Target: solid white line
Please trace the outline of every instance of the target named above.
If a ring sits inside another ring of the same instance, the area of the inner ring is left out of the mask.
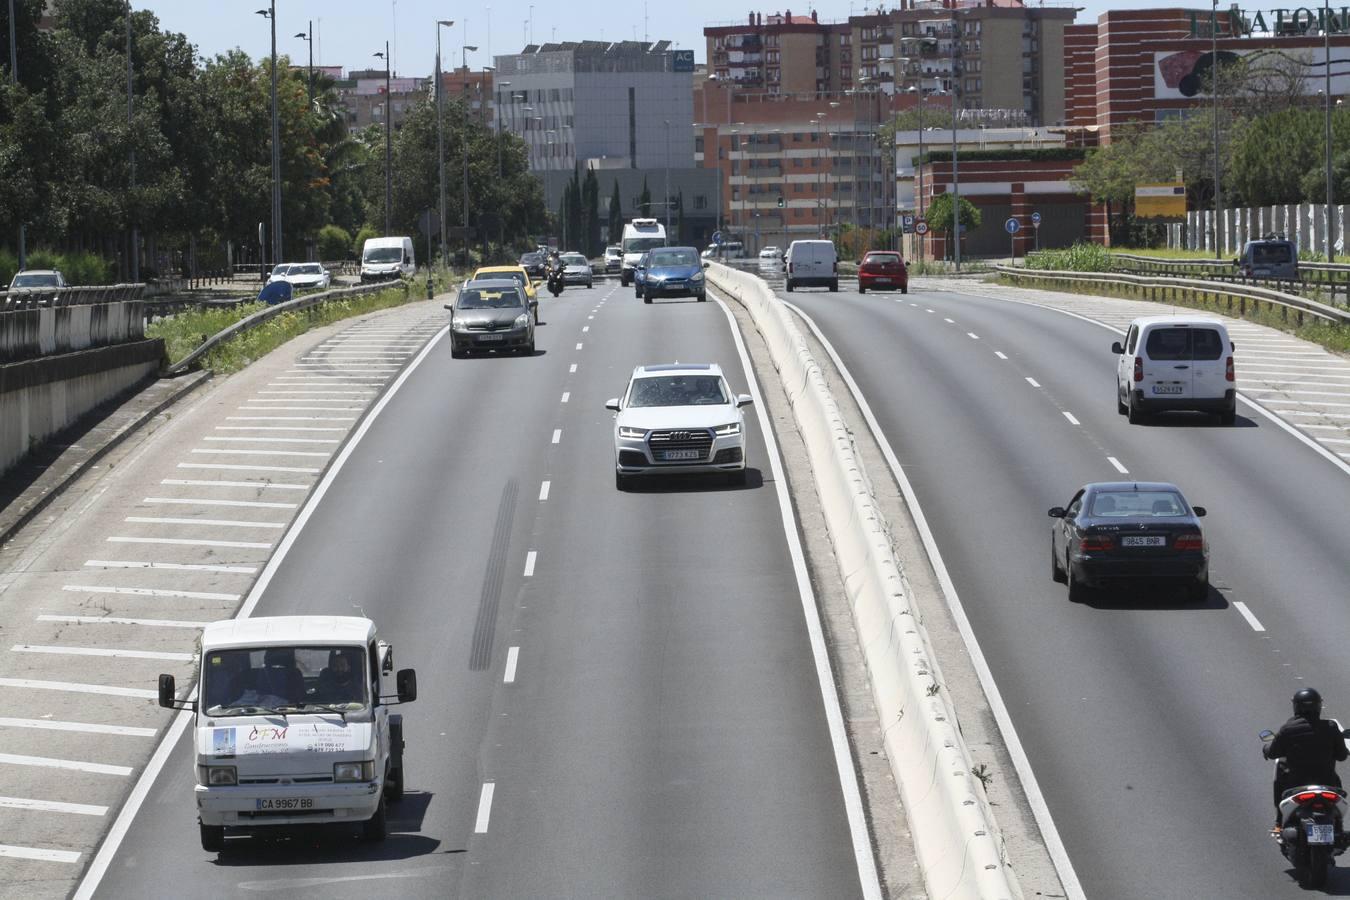
[[[306,524],[358,445],[391,400],[448,332],[448,326],[442,326],[399,374],[390,387],[379,399],[338,454],[277,547],[235,617],[246,618],[250,616]],[[74,894],[74,900],[90,900],[94,894],[155,782],[194,715],[185,709],[174,718],[151,759],[142,772]],[[153,698],[157,692],[146,691]]]
[[[248,542],[213,540],[202,540],[163,538],[152,538],[117,536],[106,537],[107,542],[124,543],[161,544],[166,545],[212,547],[221,547],[245,549],[270,549],[273,544],[266,542]]]
[[[10,648],[11,652],[100,657],[189,662],[195,658],[191,653],[128,650],[116,648],[95,648],[43,645],[17,644]]]
[[[154,728],[98,724],[44,719],[8,718],[0,718],[0,727],[11,727],[32,729],[120,736],[152,737],[157,733]]]
[[[143,499],[142,503],[159,504],[193,505],[285,509],[293,509],[299,507],[296,503],[255,501],[204,499],[198,498],[158,498],[148,497]]]
[[[240,595],[231,593],[200,592],[128,587],[95,586],[87,585],[63,585],[62,590],[76,593],[109,594],[131,596],[142,596],[235,602],[241,599]]]
[[[178,463],[176,467],[187,469],[201,469],[235,471],[258,471],[296,473],[315,474],[320,473],[320,469],[305,467],[286,467],[255,465],[216,463],[212,464],[200,463]]]
[[[95,568],[118,568],[175,570],[188,571],[205,571],[238,574],[256,574],[256,567],[246,566],[203,564],[186,564],[139,561],[120,561],[98,560],[91,559],[85,562],[83,566]]]
[[[200,629],[209,623],[204,621],[200,622],[105,616],[47,615],[40,615],[36,617],[37,621],[68,623],[73,624],[92,624],[132,625],[140,627],[155,627],[189,629]]]
[[[133,770],[129,767],[111,765],[64,759],[0,753],[0,764],[79,771],[97,774],[128,776]]]
[[[72,864],[77,862],[81,856],[80,852],[35,848],[0,844],[0,858],[6,858],[27,859],[36,861],[55,862]]]
[[[65,813],[94,816],[104,816],[109,808],[105,806],[9,797],[0,797],[0,808],[16,809],[30,811]]]
[[[1035,388],[1039,388],[1042,386],[1033,378],[1028,376],[1024,379],[1033,387]]]
[[[282,456],[293,457],[327,457],[331,454],[325,452],[268,450],[240,450],[224,448],[195,448],[190,451],[196,454],[242,455],[278,457]]]
[[[1081,424],[1073,415],[1073,414],[1067,411],[1063,411],[1062,413],[1065,417],[1071,424],[1076,426]]]
[[[534,573],[537,557],[537,551],[531,550],[527,552],[524,573],[524,577],[531,577]]]
[[[1009,358],[1005,354],[999,351],[995,351],[995,355],[1002,360],[1006,360]]]
[[[1263,632],[1266,630],[1259,620],[1258,620],[1243,601],[1233,601],[1234,606],[1255,632]]]
[[[504,684],[511,684],[515,682],[519,652],[519,646],[509,646],[505,668],[504,679]]]
[[[569,402],[570,396],[570,392],[564,392],[561,397],[561,403],[565,403]]]
[[[551,483],[549,480],[544,480],[541,485],[538,499],[541,501],[547,500],[549,496]]]
[[[474,833],[479,834],[486,833],[488,829],[492,802],[496,784],[492,782],[485,782],[482,788],[474,829]]]
[[[580,343],[577,343],[575,348],[576,350],[580,350],[583,348],[583,344],[579,342]]]
[[[281,529],[285,527],[284,523],[259,522],[227,520],[166,517],[128,516],[123,520],[131,523],[177,525],[204,525],[216,527],[259,528],[266,529]]]
[[[270,432],[323,432],[330,433],[347,431],[344,427],[326,426],[214,426],[217,430],[259,432],[263,431]]]
[[[1128,469],[1121,464],[1115,456],[1108,456],[1107,459],[1118,472],[1122,474],[1128,474]]]
[[[560,442],[561,433],[561,429],[555,429],[553,433],[552,439],[551,443],[556,444]]]
[[[340,440],[336,439],[301,438],[279,437],[253,437],[231,436],[212,436],[202,438],[207,441],[238,443],[269,443],[288,444],[292,443],[334,445],[340,444]]]
[[[997,684],[968,618],[914,489],[860,388],[832,345],[809,316],[791,304],[785,304],[803,319],[832,360],[843,378],[881,450],[903,494],[953,617],[965,644],[1027,797],[1028,802],[1067,896],[1073,900],[1082,900],[1085,895],[1036,777]],[[762,416],[763,406],[757,404]]]
[[[569,370],[570,373],[575,373],[577,370],[577,365],[578,364],[574,363],[570,365]]]
[[[806,562],[776,438],[756,376],[737,321],[725,302],[710,291],[709,295],[723,310],[747,380],[772,476],[779,507],[780,518],[793,565],[793,569],[830,737],[863,897],[867,900],[880,900],[882,893],[871,845],[871,839],[838,695],[838,687],[830,662],[819,611]]]
[[[976,334],[971,332],[967,332],[968,336],[973,339],[978,340],[979,336]]]
[[[0,687],[23,689],[49,690],[126,697],[141,699],[157,699],[157,691],[137,688],[128,688],[91,684],[74,683],[27,679],[6,678],[0,677]]]

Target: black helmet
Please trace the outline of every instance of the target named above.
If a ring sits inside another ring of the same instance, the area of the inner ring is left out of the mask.
[[[1319,692],[1312,688],[1304,688],[1296,692],[1292,699],[1294,714],[1307,719],[1319,719],[1322,707],[1322,699]]]

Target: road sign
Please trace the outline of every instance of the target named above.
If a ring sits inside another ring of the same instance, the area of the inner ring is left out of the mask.
[[[922,219],[918,219],[915,223],[914,228],[915,232],[920,235],[926,234],[929,230],[927,222]]]
[[[1015,234],[1022,228],[1019,221],[1016,217],[1011,217],[1004,223],[1005,231],[1011,235]]]
[[[1135,214],[1137,218],[1184,219],[1187,211],[1186,190],[1184,184],[1139,184],[1135,190]]]
[[[1042,220],[1041,214],[1038,212],[1033,212],[1030,217],[1033,228],[1038,228]]]
[[[902,232],[905,233],[913,233],[915,229],[915,215],[907,214],[901,216]]]
[[[715,231],[711,237],[711,242],[716,245],[719,245],[723,243],[723,237],[721,231]]]

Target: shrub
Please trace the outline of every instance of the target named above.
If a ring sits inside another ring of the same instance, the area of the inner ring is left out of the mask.
[[[319,230],[317,238],[318,253],[321,260],[332,261],[347,260],[352,254],[353,238],[346,230],[336,225],[330,224],[324,226]]]
[[[1080,242],[1067,249],[1052,249],[1033,251],[1026,256],[1026,267],[1033,269],[1058,270],[1084,272],[1103,272],[1110,271],[1112,267],[1110,254],[1106,247],[1096,243]]]
[[[352,242],[352,255],[356,258],[360,258],[364,244],[367,239],[381,237],[380,231],[371,226],[367,225],[362,227],[358,232]]]
[[[43,249],[36,249],[27,256],[27,269],[55,269],[61,272],[67,283],[74,286],[111,284],[115,281],[115,266],[107,260],[95,254],[87,252],[74,252],[64,253]],[[0,251],[0,287],[6,286],[18,270],[18,258],[7,251]]]
[[[18,263],[17,256],[4,249],[0,249],[0,291],[4,290],[18,270]]]

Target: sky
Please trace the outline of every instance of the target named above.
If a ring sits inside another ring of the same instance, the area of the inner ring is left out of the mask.
[[[442,30],[443,69],[461,65],[463,45],[479,47],[466,56],[473,69],[491,64],[490,54],[518,53],[531,37],[535,43],[557,40],[667,39],[677,48],[695,49],[697,62],[705,62],[704,26],[745,21],[748,11],[770,13],[791,9],[795,15],[817,10],[822,21],[836,21],[877,8],[875,3],[837,1],[812,7],[805,0],[758,3],[727,4],[726,0],[535,0],[491,0],[470,5],[439,0],[277,0],[278,54],[290,53],[297,63],[307,60],[306,42],[292,36],[314,23],[315,65],[340,65],[347,69],[384,66],[371,56],[389,40],[396,73],[405,76],[429,75],[434,66],[437,19],[454,20],[455,26]],[[238,47],[258,59],[270,51],[270,32],[266,18],[254,14],[270,0],[131,0],[135,8],[153,11],[165,29],[184,33],[205,57]],[[1106,9],[1176,6],[1209,8],[1209,2],[1153,0],[1080,1],[1077,22],[1091,22]],[[1051,5],[1068,6],[1067,0],[1051,0]]]

